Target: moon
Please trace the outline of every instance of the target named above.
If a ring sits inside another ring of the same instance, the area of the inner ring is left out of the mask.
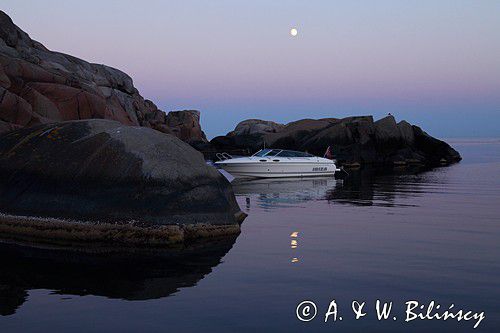
[[[298,32],[299,31],[295,28],[292,28],[290,31],[290,35],[293,37],[297,36]]]

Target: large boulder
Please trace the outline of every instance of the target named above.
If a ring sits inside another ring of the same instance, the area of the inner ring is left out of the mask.
[[[134,86],[131,78],[125,73],[117,69],[100,64],[93,64],[72,56],[57,52],[50,51],[19,28],[12,21],[4,12],[0,11],[0,122],[0,133],[9,131],[15,128],[66,120],[92,119],[94,118],[115,120],[125,125],[129,125],[149,127],[165,133],[173,134],[185,141],[207,141],[200,128],[198,111],[187,111],[171,112],[168,116],[152,102],[143,98]]]
[[[69,240],[104,241],[161,245],[178,243],[197,237],[239,233],[239,224],[244,216],[237,204],[230,184],[216,169],[207,165],[201,154],[177,138],[148,128],[127,126],[108,120],[85,120],[64,122],[19,129],[0,136],[0,214],[0,234],[25,234],[46,240]]]
[[[250,135],[260,134],[273,133],[281,131],[284,127],[284,125],[270,121],[263,120],[257,119],[249,119],[241,122],[237,124],[235,130],[227,134],[227,136],[231,136]]]

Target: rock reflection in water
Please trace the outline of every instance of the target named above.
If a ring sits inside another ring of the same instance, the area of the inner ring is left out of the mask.
[[[237,180],[232,184],[236,195],[245,198],[246,211],[250,213],[252,202],[260,208],[269,209],[290,206],[297,206],[304,202],[314,200],[325,200],[335,203],[359,206],[404,206],[397,203],[396,198],[418,196],[422,193],[422,184],[429,182],[426,175],[425,170],[404,168],[400,170],[390,170],[390,173],[381,169],[369,169],[351,170],[348,177],[343,180],[336,180],[332,177],[324,178],[298,178],[276,179],[255,179]]]
[[[425,171],[417,168],[413,169],[405,169],[398,170],[391,170],[390,173],[382,169],[370,169],[354,170],[350,171],[350,175],[345,180],[326,192],[325,198],[330,201],[337,203],[364,206],[385,206],[389,207],[398,206],[414,206],[412,205],[397,203],[396,198],[420,196],[422,192],[422,186],[428,182]]]
[[[230,250],[237,237],[196,244],[187,249],[177,250],[166,250],[144,253],[111,253],[95,254],[81,253],[60,249],[39,249],[11,243],[0,243],[0,316],[13,315],[21,305],[27,301],[28,291],[34,289],[50,289],[55,294],[88,295],[103,296],[109,298],[127,300],[145,300],[167,297],[182,288],[194,286],[208,274],[221,262],[221,258]]]

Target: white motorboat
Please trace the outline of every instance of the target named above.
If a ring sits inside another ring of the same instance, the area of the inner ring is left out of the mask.
[[[333,176],[338,169],[336,168],[335,161],[325,158],[318,157],[307,153],[289,150],[273,149],[263,149],[249,157],[233,157],[226,153],[218,154],[220,161],[215,163],[216,166],[226,171],[235,177],[253,177],[264,178],[295,177],[328,176]]]

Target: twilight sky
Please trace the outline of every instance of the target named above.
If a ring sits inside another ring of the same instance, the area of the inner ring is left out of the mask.
[[[399,120],[404,119],[421,126],[431,134],[441,137],[500,137],[500,1],[488,0],[419,0],[271,1],[267,0],[169,1],[100,1],[96,0],[34,1],[2,0],[1,8],[25,31],[50,49],[70,54],[92,62],[101,63],[123,70],[130,75],[143,96],[154,101],[162,110],[197,109],[202,112],[202,126],[209,137],[228,132],[241,120],[255,118],[286,122],[304,118],[338,117],[373,114],[377,119],[390,112]],[[298,27],[298,36],[294,38],[288,34],[291,27]]]

